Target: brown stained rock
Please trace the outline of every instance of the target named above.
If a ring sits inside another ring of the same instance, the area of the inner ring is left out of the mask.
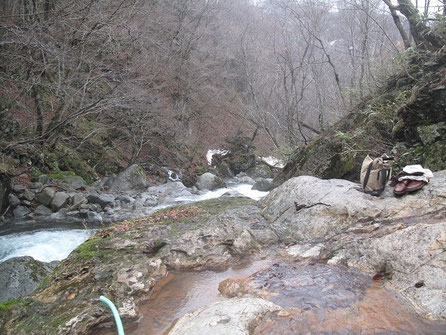
[[[247,293],[246,283],[242,280],[235,280],[231,278],[228,278],[220,283],[218,287],[218,291],[224,296],[230,298],[236,297],[240,297]]]
[[[372,285],[367,290],[362,299],[349,306],[332,309],[305,310],[292,307],[277,313],[270,313],[256,324],[251,334],[256,335],[268,335],[317,334],[325,334],[329,333],[340,334],[385,334],[389,333],[408,334],[428,334],[437,335],[444,334],[445,324],[428,321],[417,316],[390,293],[378,286]]]

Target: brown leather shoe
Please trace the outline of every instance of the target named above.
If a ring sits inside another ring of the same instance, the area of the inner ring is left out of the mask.
[[[413,192],[418,190],[422,188],[426,183],[423,181],[411,180],[407,186],[406,189],[407,192]]]
[[[394,194],[399,195],[403,195],[406,193],[407,187],[410,182],[410,180],[404,180],[400,182],[399,182],[395,185],[394,190],[393,189]]]

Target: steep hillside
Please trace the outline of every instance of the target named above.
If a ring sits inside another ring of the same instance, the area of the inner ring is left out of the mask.
[[[290,157],[283,171],[275,180],[275,186],[279,185],[291,177],[302,175],[311,175],[323,178],[343,178],[354,181],[359,180],[359,171],[363,158],[368,154],[380,155],[386,153],[394,155],[396,159],[394,166],[397,169],[408,164],[420,164],[435,171],[446,168],[446,87],[446,52],[444,48],[435,53],[408,50],[401,57],[403,66],[399,74],[389,79],[385,87],[374,96],[369,98],[321,136],[306,146],[296,149]]]

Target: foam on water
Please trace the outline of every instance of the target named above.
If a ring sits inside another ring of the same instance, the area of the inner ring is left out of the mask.
[[[44,262],[50,262],[56,260],[62,260],[68,256],[73,250],[95,232],[95,230],[75,229],[66,230],[58,229],[47,229],[28,232],[16,233],[3,236],[0,236],[0,263],[13,257],[30,256],[37,260]]]
[[[236,185],[230,186],[226,188],[221,188],[198,195],[195,195],[183,197],[179,197],[175,198],[175,201],[193,202],[206,200],[218,198],[227,192],[236,191],[245,196],[255,200],[259,200],[268,194],[270,192],[263,192],[251,189],[253,185],[245,184],[240,184]]]
[[[230,188],[240,193],[245,196],[258,201],[259,200],[268,194],[270,192],[263,192],[256,190],[252,190],[252,186],[247,184],[240,184]]]

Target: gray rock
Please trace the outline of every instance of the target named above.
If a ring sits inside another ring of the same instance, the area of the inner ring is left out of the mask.
[[[25,190],[21,198],[25,200],[31,201],[34,200],[35,196],[35,193],[27,189],[28,190]]]
[[[12,190],[14,191],[12,192],[19,193],[23,193],[26,189],[27,188],[23,185],[13,185]]]
[[[96,204],[90,204],[90,209],[95,212],[97,213],[101,213],[103,210],[104,209],[100,206],[102,205]],[[107,206],[103,207],[105,208],[109,207]]]
[[[54,264],[45,263],[35,260],[29,256],[24,256],[10,259],[0,263],[0,302],[15,298],[20,298],[30,294],[36,289],[42,279],[50,273],[56,265]]]
[[[132,197],[127,195],[121,195],[123,196],[119,196],[115,199],[125,204],[131,203],[135,201],[136,200]]]
[[[8,200],[9,204],[13,207],[15,207],[19,205],[20,205],[20,201],[15,195],[11,193],[10,195],[9,193]]]
[[[102,223],[103,219],[101,215],[95,212],[87,210],[81,210],[80,209],[79,214],[80,217],[85,219],[88,223],[95,224]]]
[[[59,210],[66,205],[67,205],[70,199],[69,195],[67,193],[63,192],[56,192],[52,200],[50,205],[52,210],[54,211],[58,211]]]
[[[247,172],[248,175],[255,179],[260,178],[273,178],[274,176],[273,172],[270,166],[266,163],[257,161],[255,166],[249,169]]]
[[[101,194],[93,193],[87,196],[87,198],[88,202],[92,204],[97,204],[104,208],[108,205],[109,206],[113,205],[114,199],[115,198],[111,195],[102,193]]]
[[[233,252],[237,254],[246,255],[248,252],[258,248],[257,243],[256,243],[254,238],[251,234],[247,229],[244,229],[239,236],[235,239],[231,248]]]
[[[88,201],[86,195],[82,193],[75,193],[72,198],[73,200],[73,204],[71,207],[71,209],[76,209],[81,208],[81,205],[88,203]]]
[[[22,206],[17,206],[13,211],[13,215],[18,218],[22,218],[31,213],[30,209],[28,207]]]
[[[220,197],[225,198],[229,198],[244,197],[244,195],[243,195],[237,191],[233,190],[232,190],[230,191],[229,191],[225,193]]]
[[[66,216],[76,217],[79,216],[80,212],[81,211],[68,211],[66,214]]]
[[[271,302],[257,298],[234,298],[212,304],[188,314],[179,319],[173,328],[168,334],[171,335],[201,335],[205,334],[220,335],[250,335],[249,326],[255,319],[269,312],[278,311],[283,308]]]
[[[44,206],[49,206],[56,192],[54,188],[50,187],[46,187],[39,193],[36,196],[37,201],[41,204],[46,205]]]
[[[143,207],[153,207],[157,205],[158,205],[158,201],[157,197],[153,196],[148,196],[150,197],[145,198]]]
[[[224,187],[225,185],[224,181],[220,178],[216,176],[211,173],[204,173],[204,174],[198,177],[198,180],[196,185],[198,189],[203,190],[213,190],[217,188]]]
[[[245,184],[254,185],[256,183],[255,180],[248,176],[243,176],[238,178],[240,183]]]
[[[76,190],[79,189],[86,188],[87,186],[87,184],[83,178],[79,176],[65,176],[63,182],[69,186],[70,187]]]
[[[41,175],[40,177],[39,175],[38,182],[39,183],[44,184],[48,184],[50,181],[49,177],[46,175]]]
[[[44,185],[40,182],[33,182],[32,184],[31,182],[30,188],[34,190],[41,188]]]
[[[89,210],[93,209],[90,207],[92,206],[87,203],[82,203],[79,207],[80,210]]]
[[[110,191],[115,192],[141,191],[145,191],[150,184],[146,174],[144,170],[141,166],[134,164],[129,167],[110,180],[108,183]]]
[[[252,190],[256,190],[264,192],[268,192],[268,191],[272,190],[273,186],[273,179],[271,178],[266,178],[268,179],[263,179],[258,181],[253,185]]]
[[[67,209],[63,208],[58,211],[59,212],[52,213],[49,217],[50,220],[59,221],[65,220],[66,218]]]
[[[34,212],[35,215],[44,216],[48,216],[52,214],[53,213],[51,209],[43,205],[38,205]]]
[[[142,204],[149,207],[154,206],[158,204],[171,204],[175,202],[175,198],[182,197],[190,197],[193,195],[185,185],[181,182],[177,181],[178,182],[169,182],[165,184],[157,186],[150,187],[146,192],[141,195]]]
[[[27,200],[22,200],[21,203],[22,205],[30,207],[31,206],[31,202]]]

